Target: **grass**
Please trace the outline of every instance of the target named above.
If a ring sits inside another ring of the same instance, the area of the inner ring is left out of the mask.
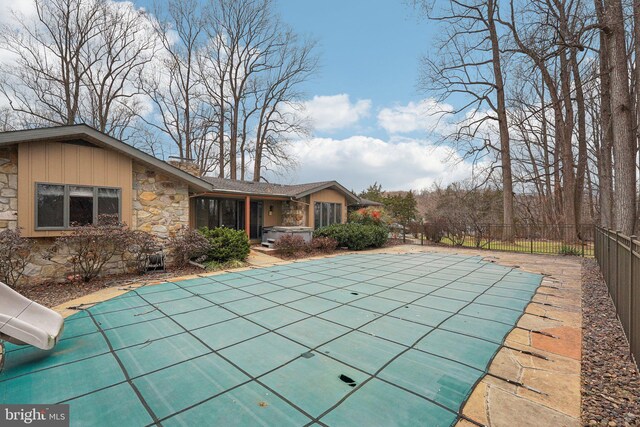
[[[582,255],[582,243],[570,244],[561,241],[547,240],[539,240],[517,239],[513,242],[494,240],[482,239],[480,243],[480,249],[485,249],[524,253],[545,254]],[[475,248],[477,247],[475,238],[468,236],[460,247]],[[584,247],[584,255],[590,257],[594,255],[594,248],[592,242],[585,242]],[[440,243],[449,246],[455,246],[452,240],[445,236]]]

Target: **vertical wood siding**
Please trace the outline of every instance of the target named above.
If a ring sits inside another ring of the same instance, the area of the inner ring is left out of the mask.
[[[35,183],[71,184],[93,186],[117,187],[121,189],[122,205],[122,221],[131,225],[132,215],[132,160],[126,156],[110,150],[70,143],[56,142],[31,142],[20,144],[18,152],[18,226],[22,228],[23,235],[30,237],[47,237],[61,235],[61,231],[35,231]]]

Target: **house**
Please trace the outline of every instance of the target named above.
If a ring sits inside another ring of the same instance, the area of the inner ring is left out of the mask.
[[[223,226],[246,230],[251,239],[260,239],[264,227],[280,225],[318,227],[347,221],[347,206],[361,203],[359,198],[335,181],[290,185],[248,182],[197,176],[191,173],[194,166],[187,162],[165,162],[85,125],[74,125],[0,133],[0,229],[19,228],[24,236],[47,240],[62,235],[74,224],[96,223],[98,216],[104,214],[116,215],[133,229],[144,230],[165,240],[182,227]]]

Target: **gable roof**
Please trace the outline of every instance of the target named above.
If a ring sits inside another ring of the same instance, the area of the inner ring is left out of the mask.
[[[160,170],[175,178],[186,182],[195,189],[202,191],[210,191],[210,183],[201,179],[123,142],[99,131],[85,124],[61,126],[13,131],[0,133],[0,147],[26,142],[52,140],[62,141],[66,140],[81,139],[103,148],[108,148],[133,158],[146,165]]]
[[[358,204],[360,199],[336,181],[326,181],[311,183],[291,185],[286,185],[247,181],[242,181],[211,177],[198,177],[108,135],[86,124],[69,125],[12,131],[0,132],[0,147],[14,145],[25,142],[54,140],[55,141],[68,141],[81,139],[102,148],[108,148],[132,158],[150,167],[160,170],[168,175],[185,182],[198,191],[207,192],[239,193],[241,194],[300,198],[324,189],[331,188],[343,193],[352,204]]]

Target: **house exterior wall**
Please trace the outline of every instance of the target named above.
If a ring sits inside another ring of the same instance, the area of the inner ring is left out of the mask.
[[[123,222],[131,225],[132,213],[132,160],[128,157],[111,150],[89,146],[70,143],[48,142],[30,142],[20,144],[18,150],[18,162],[20,166],[18,170],[18,225],[21,229],[24,236],[31,237],[53,237],[62,235],[65,231],[35,231],[35,191],[36,183],[68,184],[77,185],[115,187],[121,189],[121,217]]]
[[[189,227],[190,221],[190,205],[188,185],[171,178],[159,172],[150,169],[134,161],[133,168],[133,216],[131,224],[132,228],[152,233],[161,239],[167,239],[182,227]]]
[[[333,189],[325,189],[309,195],[309,204],[306,210],[308,220],[306,224],[310,227],[314,227],[314,206],[315,202],[323,202],[338,203],[342,205],[341,211],[342,215],[342,223],[347,223],[347,204],[345,195]]]
[[[187,184],[154,171],[115,151],[82,145],[57,142],[29,142],[13,147],[0,149],[0,229],[22,227],[23,236],[36,238],[31,260],[26,270],[25,282],[33,283],[48,280],[62,281],[69,272],[64,251],[50,256],[45,255],[57,236],[62,235],[65,231],[35,231],[35,186],[37,182],[115,187],[121,188],[121,220],[132,228],[147,231],[165,240],[176,230],[189,224],[189,192]],[[115,256],[103,269],[102,274],[123,273],[125,264],[122,256]]]
[[[0,148],[0,231],[7,229],[13,229],[17,228],[18,196],[18,155],[16,146],[15,147]]]
[[[263,209],[264,212],[263,225],[265,227],[277,226],[282,224],[282,201],[264,200]],[[270,205],[272,208],[270,216],[269,211]]]

